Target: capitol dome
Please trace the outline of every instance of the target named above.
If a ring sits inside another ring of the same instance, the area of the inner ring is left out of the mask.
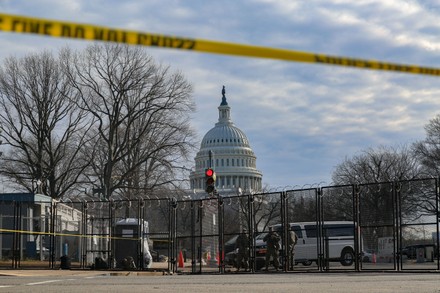
[[[220,191],[223,189],[236,189],[240,188],[244,191],[250,191],[257,192],[262,190],[262,173],[256,169],[256,157],[244,132],[234,125],[230,116],[230,108],[227,102],[225,94],[225,89],[223,86],[222,95],[222,102],[218,108],[219,112],[219,120],[212,129],[207,132],[202,140],[200,149],[195,158],[195,170],[190,174],[191,189],[197,190],[200,189],[205,190],[205,180],[204,173],[206,168],[213,168],[217,176],[216,185],[216,189]],[[209,159],[211,152],[211,163]]]
[[[230,146],[234,147],[238,146],[250,148],[248,140],[245,134],[241,130],[236,127],[232,125],[218,125],[207,132],[202,141],[201,145],[201,149],[206,148],[221,146]]]

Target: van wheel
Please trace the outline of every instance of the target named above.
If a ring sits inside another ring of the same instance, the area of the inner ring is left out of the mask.
[[[312,261],[308,260],[301,263],[305,266],[310,266],[312,263]]]
[[[341,254],[341,256],[340,263],[344,266],[350,266],[353,264],[354,260],[354,252],[352,248],[344,248]]]

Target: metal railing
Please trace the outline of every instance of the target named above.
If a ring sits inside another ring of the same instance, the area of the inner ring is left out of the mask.
[[[327,271],[364,271],[377,270],[403,271],[407,270],[424,271],[439,271],[439,210],[438,179],[429,178],[416,180],[284,190],[279,192],[225,196],[210,198],[179,200],[173,197],[151,199],[147,196],[133,200],[112,200],[108,201],[86,200],[75,200],[38,202],[0,197],[0,268],[52,268],[67,267],[75,269],[130,269],[143,270],[160,269],[174,272],[193,273],[227,273],[235,271],[237,253],[234,240],[247,229],[249,248],[249,270],[255,272],[265,267],[265,244],[261,239],[271,226],[278,227],[281,235],[280,248],[281,270],[318,272]],[[298,242],[295,248],[295,267],[290,254],[288,233],[291,228],[298,234]],[[133,226],[118,227],[120,221],[128,218],[137,220]],[[132,260],[127,268],[127,262],[131,256]]]

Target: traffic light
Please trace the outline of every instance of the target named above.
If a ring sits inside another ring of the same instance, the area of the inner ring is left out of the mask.
[[[209,168],[205,170],[205,177],[206,185],[206,189],[205,189],[207,193],[213,193],[215,190],[215,184],[216,176],[214,170],[210,168]]]

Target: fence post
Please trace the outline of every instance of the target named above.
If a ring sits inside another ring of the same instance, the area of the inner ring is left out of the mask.
[[[219,196],[218,197],[218,234],[219,232],[218,239],[218,257],[219,271],[222,275],[224,272],[224,221],[224,205],[223,198]]]
[[[282,253],[281,257],[283,269],[284,271],[288,271],[288,270],[290,263],[290,255],[288,238],[290,235],[290,225],[288,219],[286,196],[286,192],[282,191],[280,195],[281,199],[281,221],[283,229],[282,238]]]
[[[170,257],[169,262],[170,260],[172,269],[171,267],[172,272],[177,272],[177,225],[176,220],[177,202],[173,197],[169,202],[170,215],[169,228],[169,238],[171,246],[169,250],[170,250],[170,254],[169,252]]]
[[[360,186],[357,184],[353,186],[354,194],[354,202],[355,206],[354,210],[355,214],[355,223],[354,228],[355,226],[354,236],[355,264],[355,269],[356,271],[360,271],[360,260],[362,256],[360,249],[361,246],[360,243],[361,236],[360,227]]]
[[[318,240],[318,263],[317,263],[319,272],[324,270],[326,266],[325,261],[325,244],[322,236],[323,230],[322,231],[323,213],[322,202],[323,190],[324,189],[320,188],[316,190],[316,210],[317,216],[316,214],[317,222],[319,224],[317,227],[317,235],[319,235]]]
[[[401,183],[399,182],[393,182],[393,190],[395,205],[395,225],[394,238],[395,242],[394,246],[394,250],[393,261],[396,268],[397,266],[397,271],[401,271],[402,267],[401,257],[400,253],[401,249],[401,240],[402,234],[401,219],[402,215],[401,210]]]
[[[55,265],[55,256],[56,258],[55,252],[56,248],[55,246],[56,242],[55,233],[57,209],[57,204],[52,199],[50,211],[51,209],[50,235],[50,267],[53,269]]]

